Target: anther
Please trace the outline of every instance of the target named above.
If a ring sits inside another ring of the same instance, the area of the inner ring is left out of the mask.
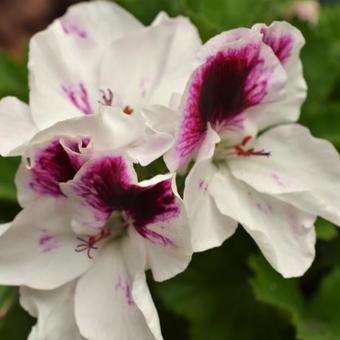
[[[102,95],[102,99],[98,101],[101,104],[107,106],[111,106],[114,97],[113,92],[109,89],[107,89],[107,92],[101,89],[100,88],[100,92]]]
[[[123,110],[124,113],[129,115],[133,113],[133,109],[129,106],[127,104]]]
[[[254,148],[246,149],[244,148],[252,138],[252,136],[248,136],[245,136],[240,144],[235,146],[234,149],[236,155],[239,156],[249,157],[252,156],[264,156],[268,157],[272,154],[269,152],[264,151],[266,150],[255,150]]]

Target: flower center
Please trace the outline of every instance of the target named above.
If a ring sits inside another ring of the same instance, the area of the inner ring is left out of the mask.
[[[220,142],[216,147],[214,157],[215,161],[224,161],[232,157],[244,157],[261,156],[270,157],[271,153],[262,149],[261,150],[257,150],[249,145],[253,138],[251,135],[246,135],[239,144],[233,145],[224,141]]]
[[[86,251],[87,255],[89,259],[93,259],[92,252],[94,250],[98,250],[99,245],[101,245],[105,242],[115,240],[123,236],[130,224],[126,218],[123,213],[118,212],[114,212],[111,216],[106,223],[104,228],[96,235],[88,236],[76,237],[80,242],[75,249],[76,252],[82,252]]]

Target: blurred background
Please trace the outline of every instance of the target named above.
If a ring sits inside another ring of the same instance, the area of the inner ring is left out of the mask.
[[[318,239],[316,261],[303,278],[286,280],[271,269],[247,234],[240,227],[236,234],[221,247],[195,256],[188,270],[169,281],[159,284],[149,282],[160,316],[164,338],[170,340],[340,340],[340,237],[336,227],[322,220],[317,220]],[[303,107],[301,121],[311,129],[314,135],[328,139],[340,150],[340,1],[243,0],[116,0],[119,4],[129,10],[145,24],[149,24],[159,11],[163,10],[172,15],[182,14],[188,16],[198,27],[204,41],[216,34],[235,27],[250,26],[258,22],[269,23],[274,20],[289,20],[304,33],[307,43],[302,53],[305,75],[309,88],[308,98]],[[27,72],[27,44],[31,35],[47,26],[53,19],[63,14],[68,6],[79,1],[71,0],[0,0],[0,97],[13,95],[27,101],[28,95]],[[0,340],[25,340],[34,321],[19,307],[17,289],[0,286]],[[0,159],[0,222],[10,221],[19,210],[16,200],[14,177],[18,159]]]

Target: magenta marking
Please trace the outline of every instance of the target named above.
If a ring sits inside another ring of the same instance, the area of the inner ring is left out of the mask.
[[[250,43],[238,48],[231,48],[218,52],[207,59],[206,63],[194,73],[189,88],[184,111],[184,116],[175,148],[181,165],[185,163],[198,148],[205,137],[208,122],[218,132],[227,130],[242,129],[245,117],[243,111],[260,103],[267,94],[268,82],[272,74],[272,70],[261,57],[262,43]]]
[[[47,234],[49,233],[45,230],[43,230],[38,242],[40,247],[41,247],[43,253],[48,253],[60,247],[60,243],[58,239],[55,235]]]
[[[270,46],[277,57],[283,65],[287,62],[292,53],[294,43],[293,36],[289,33],[285,32],[284,34],[278,34],[274,32],[269,28],[261,28],[261,32],[263,35],[263,41],[266,45]]]
[[[149,226],[153,224],[161,224],[177,217],[181,212],[177,199],[172,190],[172,186],[171,179],[160,182],[156,184],[145,187],[138,186],[132,182],[130,171],[127,161],[121,156],[105,156],[95,160],[88,166],[83,174],[78,180],[73,182],[72,187],[76,194],[82,198],[84,204],[93,210],[94,218],[104,225],[113,212],[123,213],[141,236],[148,239],[152,242],[157,242],[161,244],[174,246],[173,242],[166,237],[150,229]]]
[[[256,206],[259,211],[264,214],[268,214],[272,212],[273,209],[271,205],[266,203],[256,203]]]
[[[64,21],[62,23],[61,22],[62,28],[65,34],[76,35],[81,38],[85,40],[88,36],[87,32],[74,23],[70,22]]]
[[[82,84],[81,82],[74,86],[68,86],[62,85],[62,89],[64,93],[73,105],[82,112],[87,115],[92,114],[93,112],[89,102],[89,98],[88,93],[83,83]]]
[[[31,179],[29,183],[30,188],[41,195],[56,197],[65,196],[58,185],[72,179],[84,161],[83,155],[80,155],[80,143],[86,143],[88,139],[85,136],[83,142],[76,140],[73,143],[71,138],[67,146],[75,150],[68,149],[70,150],[65,149],[60,143],[59,139],[53,140],[39,150],[34,156],[33,166],[30,170]]]
[[[278,175],[274,173],[271,174],[271,175],[274,180],[278,186],[282,187],[283,188],[287,187],[287,186],[284,182],[282,178]]]
[[[123,292],[124,296],[125,299],[128,305],[133,305],[134,303],[132,295],[131,287],[128,281],[126,281],[124,282],[119,276],[117,282],[115,286],[115,291],[120,290]]]
[[[199,183],[199,189],[204,192],[206,192],[208,189],[208,183],[206,181],[202,180],[200,180]]]

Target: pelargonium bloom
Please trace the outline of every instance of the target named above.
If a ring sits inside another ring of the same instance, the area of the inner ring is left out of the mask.
[[[182,202],[177,193],[172,175],[163,175],[138,183],[132,164],[127,156],[122,154],[108,153],[89,158],[81,165],[72,180],[58,186],[48,177],[41,176],[39,182],[35,182],[31,189],[39,191],[42,196],[28,203],[0,238],[0,280],[2,284],[28,286],[26,299],[37,299],[36,304],[45,303],[47,308],[62,308],[40,332],[46,337],[52,329],[59,334],[68,334],[69,339],[78,328],[81,335],[89,339],[161,339],[157,314],[146,285],[144,271],[150,267],[156,280],[165,280],[184,270],[190,260],[192,251],[189,230],[186,224],[186,217]],[[79,164],[70,157],[67,161],[55,164],[55,169],[50,168],[50,173],[69,173],[70,169],[78,168]],[[63,151],[66,158],[64,147],[54,141],[40,151],[37,163],[45,151],[49,157],[53,151],[59,156]],[[72,296],[55,307],[55,296]],[[37,326],[33,332],[37,332],[46,315],[43,310]],[[71,317],[63,325],[59,319],[64,312]],[[36,289],[53,291],[40,292]],[[74,294],[74,307],[72,300]]]
[[[2,141],[0,151],[1,155],[20,155],[28,142],[37,132],[66,119],[99,114],[106,105],[120,108],[126,115],[139,114],[145,118],[150,114],[151,120],[143,124],[146,135],[157,135],[157,123],[168,116],[167,110],[159,105],[169,105],[173,92],[183,90],[190,71],[190,62],[201,44],[197,29],[184,17],[169,18],[165,13],[160,13],[150,26],[145,27],[129,13],[114,3],[107,1],[95,1],[72,5],[64,16],[56,20],[45,30],[36,34],[30,41],[29,52],[29,83],[30,91],[29,106],[12,97],[7,97],[0,102],[0,136]],[[165,133],[160,135],[161,143],[165,143]],[[168,136],[167,143],[171,143],[171,136]],[[162,117],[155,120],[156,115]]]
[[[299,54],[304,41],[301,33],[287,23],[274,22],[271,26],[256,25],[251,29],[239,29],[224,33],[207,42],[199,54],[198,65],[189,82],[181,104],[182,120],[174,146],[165,158],[168,166],[172,171],[186,166],[191,159],[196,160],[186,180],[184,197],[192,227],[192,239],[194,250],[200,251],[217,246],[233,234],[239,222],[257,243],[272,266],[285,277],[302,275],[310,265],[314,257],[315,230],[313,226],[316,216],[320,216],[340,226],[340,216],[338,207],[340,188],[340,164],[337,152],[329,142],[313,138],[307,129],[295,123],[306,91]]]

